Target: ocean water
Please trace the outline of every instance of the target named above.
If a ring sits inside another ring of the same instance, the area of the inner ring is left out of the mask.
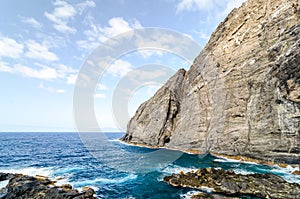
[[[162,182],[163,176],[193,169],[208,167],[231,169],[239,173],[263,173],[270,172],[281,176],[288,181],[293,182],[300,183],[300,177],[289,173],[294,169],[293,167],[282,168],[275,166],[271,167],[252,163],[247,163],[215,157],[209,155],[204,157],[196,155],[187,154],[183,154],[177,159],[167,165],[163,164],[146,172],[135,172],[130,169],[127,171],[118,169],[118,163],[114,157],[121,157],[125,160],[129,153],[136,154],[149,153],[156,150],[139,147],[135,147],[118,142],[118,138],[122,137],[123,133],[105,133],[106,141],[116,146],[112,148],[105,146],[98,146],[103,152],[103,157],[99,156],[96,158],[92,155],[83,143],[77,133],[0,133],[0,172],[4,172],[21,173],[31,175],[42,175],[47,176],[53,179],[59,179],[57,184],[62,184],[69,183],[79,189],[85,186],[93,187],[96,192],[96,195],[102,198],[109,199],[117,198],[120,199],[130,198],[141,199],[147,198],[152,199],[159,199],[163,198],[172,199],[189,199],[191,194],[196,192],[196,190],[185,188],[174,188]],[[1,182],[0,187],[5,186],[7,182]],[[252,198],[244,196],[240,198]]]

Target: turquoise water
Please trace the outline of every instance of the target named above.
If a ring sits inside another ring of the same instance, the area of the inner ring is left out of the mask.
[[[103,157],[99,156],[97,160],[82,143],[78,133],[0,133],[0,172],[5,172],[22,173],[32,175],[45,175],[54,179],[63,178],[57,182],[60,184],[69,183],[79,189],[85,186],[90,186],[96,190],[96,194],[100,197],[109,199],[116,198],[147,198],[154,199],[167,198],[174,199],[187,198],[195,190],[183,188],[174,188],[162,182],[163,176],[198,168],[211,167],[227,169],[231,169],[239,173],[262,173],[271,172],[284,177],[287,181],[300,183],[300,177],[292,175],[288,172],[294,169],[290,167],[285,169],[249,163],[250,164],[218,158],[208,155],[203,158],[197,155],[183,154],[173,162],[166,165],[163,164],[154,168],[150,172],[138,173],[128,169],[128,172],[118,169],[118,164],[113,157],[119,157],[126,158],[123,153],[130,153],[134,154],[139,153],[148,153],[156,150],[126,145],[118,142],[118,138],[122,137],[123,133],[105,133],[108,142],[116,146],[110,149],[106,146],[98,146],[103,152]],[[249,197],[240,197],[243,198],[251,198]]]

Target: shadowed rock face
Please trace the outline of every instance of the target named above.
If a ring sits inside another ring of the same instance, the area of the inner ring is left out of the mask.
[[[229,155],[241,155],[264,160],[292,163],[299,163],[300,159],[300,45],[300,6],[298,0],[248,0],[238,9],[233,10],[212,35],[207,45],[195,60],[189,71],[180,70],[150,99],[141,105],[134,116],[128,124],[127,133],[121,140],[135,144],[141,144],[186,150],[198,150],[202,152],[211,152]]]

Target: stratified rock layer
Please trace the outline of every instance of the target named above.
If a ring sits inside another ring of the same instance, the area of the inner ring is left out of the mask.
[[[199,189],[205,189],[209,188],[214,193],[224,194],[228,196],[238,196],[242,195],[253,196],[263,198],[290,199],[295,199],[300,198],[300,185],[296,183],[289,183],[284,180],[280,177],[269,173],[265,174],[247,174],[249,175],[236,174],[230,170],[225,171],[220,169],[217,170],[212,168],[205,168],[193,172],[174,174],[164,177],[164,181],[175,187],[187,187]],[[214,198],[214,196],[204,195],[203,196],[199,195],[198,198]]]
[[[296,163],[300,163],[300,47],[299,0],[248,0],[238,9],[233,10],[212,35],[207,45],[194,62],[189,71],[180,70],[149,100],[142,104],[128,124],[127,133],[121,140],[134,144],[172,148],[183,150],[197,150],[201,152],[211,152],[228,155],[241,155],[264,160]]]

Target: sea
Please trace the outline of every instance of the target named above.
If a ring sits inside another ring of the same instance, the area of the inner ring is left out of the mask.
[[[76,133],[57,132],[49,133],[27,133],[23,132],[15,133],[0,133],[0,172],[20,173],[30,175],[38,175],[47,176],[52,179],[57,181],[57,185],[70,183],[74,188],[81,189],[86,186],[93,188],[99,198],[111,199],[188,199],[193,194],[199,191],[187,188],[175,188],[163,182],[163,177],[174,173],[185,172],[207,167],[230,169],[238,173],[246,174],[251,173],[265,173],[269,172],[280,176],[290,182],[300,183],[300,176],[291,175],[292,170],[298,169],[290,166],[283,168],[276,166],[269,166],[217,157],[210,155],[199,155],[183,153],[177,156],[176,159],[168,161],[158,160],[155,163],[143,170],[143,164],[139,164],[140,169],[135,171],[135,161],[132,157],[143,157],[135,154],[145,155],[154,153],[162,149],[152,149],[128,145],[118,141],[125,133],[104,132],[105,140],[110,145],[97,144],[97,155],[88,147],[82,139],[82,134]],[[121,157],[124,161],[129,160],[132,164],[127,166],[121,165],[120,158],[114,157]],[[6,186],[7,180],[0,183],[0,188]],[[255,197],[242,196],[239,198],[253,198]],[[168,154],[168,150],[162,151]],[[202,190],[208,192],[210,190]]]

